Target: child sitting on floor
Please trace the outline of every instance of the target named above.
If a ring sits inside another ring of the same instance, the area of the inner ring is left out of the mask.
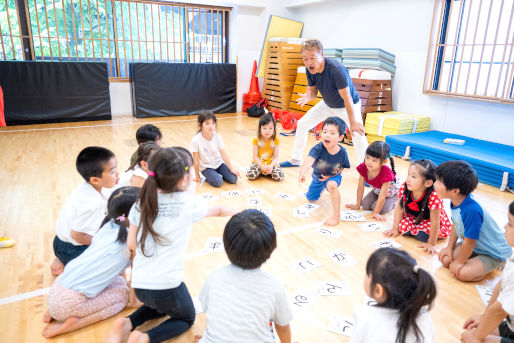
[[[345,167],[349,169],[350,165],[345,148],[337,143],[343,139],[346,128],[345,124],[339,117],[329,117],[323,123],[321,135],[321,142],[317,144],[310,150],[309,155],[302,164],[299,175],[299,183],[305,182],[305,176],[309,168],[313,166],[312,181],[306,194],[308,201],[317,201],[324,189],[327,189],[330,195],[332,206],[332,216],[323,223],[326,225],[333,226],[338,224],[340,220],[340,204],[341,198],[338,188],[341,182],[341,173]]]
[[[441,250],[438,255],[439,259],[444,266],[449,269],[453,276],[462,281],[480,281],[490,272],[504,265],[506,259],[512,255],[512,248],[507,244],[504,233],[487,211],[474,198],[471,194],[478,184],[477,174],[470,164],[464,161],[447,161],[438,166],[435,172],[436,178],[435,188],[440,196],[451,200],[451,205],[453,225],[447,247]]]
[[[281,343],[291,343],[290,322],[292,318],[292,313],[288,302],[285,288],[276,277],[260,269],[261,265],[269,258],[277,245],[275,228],[269,218],[264,214],[256,210],[245,210],[231,218],[225,227],[223,235],[224,247],[231,264],[220,268],[211,273],[207,279],[200,293],[199,298],[207,317],[207,326],[200,343],[263,342],[275,342],[273,335],[270,331],[270,321],[274,322],[276,331]]]
[[[514,343],[514,324],[510,316],[514,314],[514,260],[512,255],[506,262],[503,272],[503,278],[497,283],[495,287],[489,303],[483,314],[472,316],[465,322],[464,327],[466,331],[462,333],[461,340],[463,343],[490,342]],[[514,202],[511,202],[508,211],[508,221],[504,228],[507,242],[511,247],[514,247]]]
[[[91,243],[92,235],[99,229],[102,220],[106,214],[106,200],[102,194],[102,188],[113,188],[118,181],[118,175],[117,162],[114,153],[104,147],[87,147],[80,152],[76,161],[76,168],[85,181],[67,199],[58,217],[55,228],[56,234],[53,243],[53,247],[56,258],[50,267],[54,276],[60,275],[67,263],[81,254]]]
[[[79,256],[68,263],[63,272],[54,282],[48,294],[48,309],[43,318],[44,322],[49,323],[43,330],[43,336],[48,338],[79,329],[110,317],[124,309],[127,303],[129,291],[125,278],[121,275],[130,264],[130,252],[126,244],[128,223],[127,216],[139,193],[139,189],[134,187],[123,187],[114,191],[108,202],[108,214],[103,221],[101,229],[93,237],[90,246]],[[51,322],[53,318],[58,322]]]

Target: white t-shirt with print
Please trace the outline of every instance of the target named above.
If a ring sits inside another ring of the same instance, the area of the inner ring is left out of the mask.
[[[239,342],[252,343],[275,342],[269,324],[270,320],[281,326],[287,325],[292,319],[292,313],[283,284],[275,276],[260,269],[261,268],[246,270],[232,264],[217,269],[209,275],[198,297],[207,316],[207,326],[200,343],[226,343]]]
[[[196,197],[184,192],[176,192],[172,193],[158,193],[158,213],[152,227],[166,242],[156,244],[152,236],[148,234],[145,241],[145,253],[149,256],[144,256],[141,250],[140,240],[143,228],[139,228],[137,236],[138,245],[133,263],[131,287],[136,288],[156,290],[176,288],[184,280],[184,267],[183,263],[190,237],[193,222],[199,221],[207,215],[208,203],[203,199]],[[138,202],[132,206],[129,216],[130,224],[139,227],[141,214]]]
[[[510,257],[512,258],[507,259],[505,266],[503,270],[503,276],[502,280],[501,289],[497,301],[501,304],[504,311],[508,313],[507,323],[510,330],[514,332],[514,268],[514,258]]]
[[[72,230],[93,236],[98,231],[102,222],[106,215],[107,209],[107,199],[90,184],[85,182],[76,188],[74,192],[67,198],[61,211],[57,219],[55,229],[57,237],[63,241],[77,246],[82,245],[70,237]]]
[[[223,141],[221,137],[217,132],[213,132],[213,138],[209,141],[203,137],[201,132],[198,132],[193,138],[191,142],[191,152],[195,152],[199,153],[199,168],[201,172],[207,168],[217,169],[223,162],[223,160],[220,153],[220,149],[224,149],[224,145]]]

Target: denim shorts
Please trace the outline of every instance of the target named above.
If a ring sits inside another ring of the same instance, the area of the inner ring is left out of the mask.
[[[330,178],[325,181],[321,181],[319,180],[319,176],[313,173],[312,176],[312,181],[306,194],[307,199],[310,201],[314,201],[319,199],[323,190],[326,189],[328,181],[332,181],[336,182],[338,187],[340,186],[341,182],[341,174],[339,174]]]

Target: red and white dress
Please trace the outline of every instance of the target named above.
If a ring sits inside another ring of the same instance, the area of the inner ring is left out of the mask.
[[[443,203],[434,189],[431,193],[422,218],[418,224],[415,224],[416,219],[421,211],[420,207],[423,201],[424,195],[419,199],[416,200],[412,199],[412,192],[409,197],[405,195],[405,182],[399,190],[399,197],[404,202],[406,202],[405,206],[406,210],[403,211],[402,218],[399,224],[399,230],[402,235],[408,232],[415,236],[421,231],[425,232],[426,234],[430,235],[430,211],[440,209],[440,224],[438,237],[439,239],[448,237],[451,231],[451,227],[452,225],[450,220],[444,209]],[[411,203],[417,203],[413,206]]]

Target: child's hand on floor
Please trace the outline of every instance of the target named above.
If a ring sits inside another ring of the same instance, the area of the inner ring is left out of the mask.
[[[350,209],[353,210],[359,210],[360,208],[361,207],[356,204],[348,204],[346,205],[345,206],[345,207]]]
[[[378,213],[373,213],[371,216],[372,219],[379,221],[386,221],[386,218]]]
[[[400,234],[399,230],[395,229],[391,229],[391,230],[384,231],[383,234],[386,237],[390,237],[390,238],[399,236]]]
[[[425,253],[432,255],[436,254],[437,252],[434,245],[433,245],[429,243],[424,243],[418,246],[418,247],[423,249]]]
[[[231,168],[230,171],[235,175],[238,177],[241,177],[239,171],[237,169],[233,168]]]
[[[438,254],[438,258],[441,263],[446,267],[448,267],[452,261],[452,251],[450,248],[446,247],[447,248],[443,248]]]
[[[470,330],[478,327],[479,324],[481,320],[482,315],[478,314],[477,314],[468,318],[464,324],[463,327],[465,330]]]

